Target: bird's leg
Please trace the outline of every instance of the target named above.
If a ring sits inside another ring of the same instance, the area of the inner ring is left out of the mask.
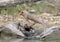
[[[27,17],[24,17],[26,20],[27,21],[30,23],[31,23],[28,19]],[[32,26],[36,24],[35,22],[31,25],[29,26]]]
[[[32,23],[28,21],[28,18],[23,16],[26,20],[27,21],[30,23]]]
[[[36,23],[35,22],[31,25],[29,26],[34,26]]]
[[[32,26],[36,24],[35,22],[31,25],[29,26]],[[28,19],[26,20],[30,23],[31,23]]]

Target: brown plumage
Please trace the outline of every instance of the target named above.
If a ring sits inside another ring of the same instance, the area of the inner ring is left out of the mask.
[[[26,20],[31,20],[35,22],[36,23],[38,23],[43,24],[44,22],[43,18],[42,20],[39,20],[36,16],[36,15],[31,14],[25,10],[24,10],[18,14],[22,15]]]

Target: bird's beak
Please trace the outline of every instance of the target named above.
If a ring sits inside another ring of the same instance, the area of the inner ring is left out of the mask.
[[[22,16],[22,13],[20,13],[19,16]]]
[[[19,16],[23,16],[23,12],[21,12],[20,11]]]

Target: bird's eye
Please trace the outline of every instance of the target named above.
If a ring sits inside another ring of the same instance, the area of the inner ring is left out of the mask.
[[[24,13],[23,11],[22,13]]]

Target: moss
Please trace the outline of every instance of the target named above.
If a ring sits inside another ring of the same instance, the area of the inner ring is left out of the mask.
[[[8,33],[8,34],[3,32],[0,34],[0,38],[5,39],[9,39],[15,37],[17,36],[10,33]]]
[[[36,14],[39,14],[49,10],[51,13],[55,13],[56,11],[55,8],[49,5],[47,5],[43,3],[39,3],[39,4],[34,4],[30,6],[26,4],[24,5],[24,4],[17,4],[16,6],[6,6],[6,7],[0,7],[0,12],[1,14],[7,14],[7,15],[15,15],[15,16],[18,16],[18,14],[23,8],[26,8],[27,9],[27,8],[31,8],[31,7],[37,10]],[[1,11],[5,11],[5,13]],[[2,13],[1,12],[2,12]]]

